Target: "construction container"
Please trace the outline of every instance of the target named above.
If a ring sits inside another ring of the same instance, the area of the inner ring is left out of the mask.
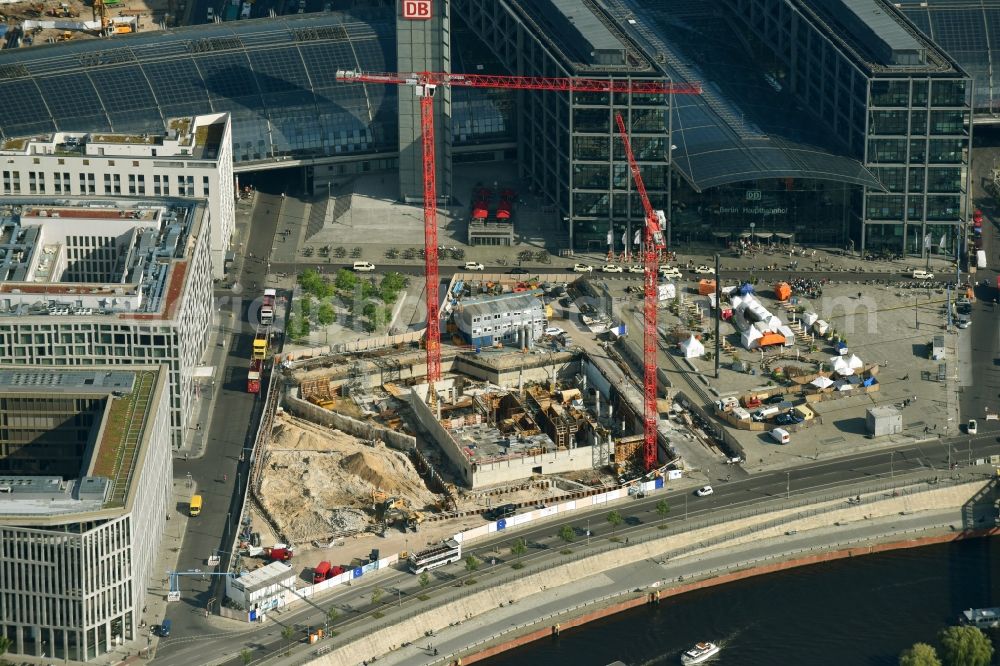
[[[789,284],[785,282],[780,282],[775,285],[775,293],[778,300],[783,302],[788,300],[791,296],[792,290]]]
[[[716,280],[703,279],[699,281],[698,291],[699,295],[707,295],[716,291]]]
[[[876,437],[901,433],[903,429],[901,411],[893,407],[887,406],[869,408],[866,412],[866,427],[868,435],[872,437]]]

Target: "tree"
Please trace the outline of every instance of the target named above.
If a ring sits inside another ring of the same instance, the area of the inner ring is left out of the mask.
[[[290,313],[286,321],[286,332],[292,340],[298,339],[301,335],[301,328],[299,320],[294,316],[296,315]]]
[[[322,303],[319,308],[317,314],[318,322],[322,325],[327,326],[333,323],[336,319],[336,315],[333,306],[329,303]]]
[[[468,572],[475,572],[479,567],[480,562],[474,555],[470,555],[465,558],[465,567]]]
[[[341,268],[338,272],[335,279],[335,287],[339,290],[347,292],[353,291],[357,282],[357,277],[353,272],[345,268]]]
[[[284,626],[281,631],[281,635],[285,640],[290,642],[294,635],[296,631],[290,626]]]
[[[612,525],[613,531],[613,535],[615,530],[623,521],[621,514],[617,510],[613,510],[607,515],[606,520]]]
[[[253,654],[251,650],[245,648],[240,651],[240,658],[244,666],[248,665],[253,658]]]
[[[377,320],[379,312],[378,306],[373,302],[367,302],[364,306],[362,310],[362,315],[377,325]]]
[[[512,545],[510,550],[512,555],[514,555],[518,559],[526,552],[527,548],[525,539],[521,538],[515,541]]]
[[[307,319],[311,316],[312,310],[312,299],[310,295],[305,295],[299,299],[300,311],[303,319]]]
[[[371,601],[372,605],[376,605],[382,597],[385,591],[380,587],[375,587],[372,591],[371,597]]]
[[[660,518],[665,520],[670,511],[670,507],[666,500],[662,499],[656,504],[656,511]]]
[[[563,525],[557,535],[566,542],[571,543],[575,541],[576,535],[574,529],[568,525]]]
[[[329,634],[329,624],[334,623],[339,616],[339,612],[337,608],[330,606],[326,611],[326,626],[327,630],[325,633]]]
[[[429,574],[425,571],[426,572],[422,572],[418,578],[418,582],[421,588],[422,589],[426,589],[430,583],[430,578]]]
[[[10,648],[12,643],[10,638],[6,636],[0,636],[0,656],[5,655]]]
[[[949,666],[987,666],[991,663],[994,649],[989,639],[979,628],[971,626],[952,626],[941,631],[939,637],[943,659],[943,662]]]
[[[941,666],[941,662],[937,655],[935,648],[925,643],[918,642],[902,652],[899,658],[899,666]]]

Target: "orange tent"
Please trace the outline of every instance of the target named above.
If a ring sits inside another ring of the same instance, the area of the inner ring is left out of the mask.
[[[698,290],[699,295],[706,295],[710,294],[715,293],[716,288],[716,284],[715,280],[703,279],[699,281],[699,285]]]
[[[780,282],[776,284],[774,289],[778,300],[783,302],[788,300],[792,294],[792,290],[789,284],[785,282]]]
[[[776,345],[785,345],[785,337],[778,333],[766,333],[757,341],[759,346],[762,347]]]

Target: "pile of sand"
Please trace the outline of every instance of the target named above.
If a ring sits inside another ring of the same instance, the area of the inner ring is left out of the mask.
[[[430,492],[406,455],[383,445],[372,446],[344,433],[296,419],[283,419],[275,427],[267,458],[261,488],[261,502],[284,533],[292,542],[306,542],[348,532],[362,531],[371,519],[373,490],[379,490],[405,501],[418,510],[434,505],[437,496]]]

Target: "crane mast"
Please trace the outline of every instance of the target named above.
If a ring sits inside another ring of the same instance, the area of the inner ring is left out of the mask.
[[[643,460],[645,471],[655,468],[657,461],[658,410],[657,405],[657,366],[656,362],[657,340],[657,297],[658,255],[665,247],[661,224],[662,212],[654,211],[649,201],[639,167],[635,159],[622,115],[616,112],[615,118],[619,133],[622,140],[630,169],[645,212],[645,218],[643,250],[644,279],[643,338],[644,408],[643,413],[644,433]]]

